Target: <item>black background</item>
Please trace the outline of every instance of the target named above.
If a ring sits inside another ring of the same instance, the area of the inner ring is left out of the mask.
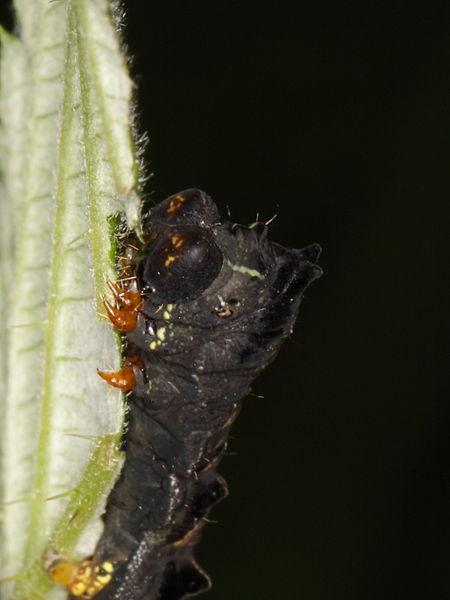
[[[146,183],[145,194],[156,201],[187,187],[200,187],[214,197],[223,214],[244,223],[279,215],[271,227],[273,240],[297,248],[316,241],[322,244],[324,276],[308,290],[297,327],[278,358],[254,386],[256,397],[247,398],[221,469],[230,486],[231,496],[214,510],[198,550],[199,562],[215,581],[207,600],[310,600],[450,597],[450,461],[447,340],[448,328],[449,110],[450,4],[434,3],[316,2],[279,3],[182,1],[140,2],[128,0],[125,39],[132,57],[140,130],[150,133],[146,156],[153,177]]]

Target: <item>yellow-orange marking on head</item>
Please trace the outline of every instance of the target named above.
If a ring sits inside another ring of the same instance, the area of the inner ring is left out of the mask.
[[[175,198],[170,201],[169,206],[166,213],[170,214],[176,212],[182,205],[185,201],[186,199],[185,197],[181,195],[176,195]]]
[[[185,240],[181,234],[179,233],[175,233],[170,236],[170,240],[174,248],[178,249],[179,248],[184,244]]]
[[[177,257],[173,255],[169,255],[166,259],[164,265],[165,267],[169,267],[174,261],[175,263],[176,258]]]

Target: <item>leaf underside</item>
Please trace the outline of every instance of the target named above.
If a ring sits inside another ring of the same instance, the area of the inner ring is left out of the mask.
[[[0,578],[16,577],[2,586],[1,597],[40,600],[65,596],[65,590],[51,582],[42,566],[42,557],[51,548],[76,559],[92,552],[101,530],[100,516],[108,493],[119,471],[122,459],[117,447],[125,417],[121,393],[106,386],[97,375],[96,369],[114,370],[120,363],[120,341],[103,315],[102,298],[107,295],[106,280],[117,278],[115,226],[125,214],[129,229],[139,224],[138,170],[130,118],[131,83],[121,51],[112,8],[106,0],[16,0],[15,5],[19,35],[1,32],[0,147],[1,171],[0,194],[0,289],[1,531]]]

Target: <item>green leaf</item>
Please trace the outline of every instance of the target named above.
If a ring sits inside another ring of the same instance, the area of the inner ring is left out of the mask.
[[[16,37],[1,31],[0,146],[1,172],[0,203],[0,286],[1,518],[1,578],[17,577],[2,587],[1,597],[40,600],[64,595],[43,571],[43,557],[50,548],[74,558],[90,555],[101,532],[101,514],[108,493],[120,469],[121,457],[117,449],[124,418],[122,394],[106,385],[97,375],[96,369],[115,370],[120,364],[120,341],[103,315],[102,298],[107,294],[106,281],[117,277],[115,270],[117,244],[115,226],[125,214],[129,229],[139,225],[138,170],[130,116],[131,85],[109,2],[105,0],[16,0],[15,6],[20,34]]]

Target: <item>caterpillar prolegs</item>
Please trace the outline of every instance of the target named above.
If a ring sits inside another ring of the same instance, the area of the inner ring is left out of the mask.
[[[76,565],[62,559],[56,560],[49,570],[54,578],[67,584],[71,596],[101,600],[179,600],[206,590],[211,584],[194,560],[194,550],[202,526],[212,506],[227,494],[226,484],[215,471],[226,447],[228,433],[252,382],[275,357],[284,339],[291,333],[304,289],[323,272],[317,264],[320,248],[316,243],[300,250],[288,249],[268,240],[266,224],[255,223],[247,227],[221,220],[216,205],[203,191],[191,189],[172,196],[153,208],[143,221],[145,243],[136,257],[137,291],[112,284],[117,305],[105,304],[110,319],[125,334],[127,359],[120,373],[100,373],[110,383],[131,391],[125,445],[125,462],[120,476],[108,500],[104,521],[104,530],[92,558]],[[62,573],[71,564],[70,576],[57,578],[59,568]]]

